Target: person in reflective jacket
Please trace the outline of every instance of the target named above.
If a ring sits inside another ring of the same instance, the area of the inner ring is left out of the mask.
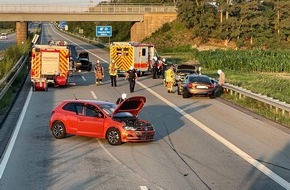
[[[102,81],[104,77],[104,68],[100,65],[100,61],[98,59],[94,69],[94,72],[96,80],[96,85],[101,85],[102,83]]]
[[[167,62],[165,58],[163,58],[162,61],[162,79],[165,79],[165,72],[167,68]]]
[[[130,66],[130,67],[129,71],[127,71],[125,79],[128,79],[129,81],[129,85],[130,93],[133,93],[134,91],[136,81],[137,77],[137,75],[136,70],[132,67],[134,66]]]
[[[117,79],[116,81],[117,77],[117,67],[114,60],[111,60],[111,63],[109,65],[109,73],[111,81],[111,86],[113,87],[117,87]]]
[[[167,87],[168,93],[173,93],[173,90],[172,90],[174,82],[175,82],[175,79],[174,68],[172,64],[169,68],[169,69],[166,70],[165,77],[165,81],[167,85]]]

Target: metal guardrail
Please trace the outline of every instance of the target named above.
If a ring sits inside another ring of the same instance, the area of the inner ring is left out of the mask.
[[[23,4],[0,4],[0,13],[87,13],[100,13],[98,14],[109,13],[111,14],[116,13],[120,14],[141,13],[176,13],[177,11],[176,6],[167,5],[153,4],[101,4],[93,5],[87,4],[89,5],[79,4]]]
[[[0,86],[3,87],[0,92],[0,100],[2,99],[5,94],[11,86],[15,80],[19,73],[22,69],[25,64],[28,57],[27,55],[22,55],[22,56],[9,72],[0,80]]]
[[[231,95],[234,92],[239,94],[240,98],[243,96],[249,97],[253,99],[257,100],[264,103],[276,108],[276,111],[278,111],[277,109],[283,110],[282,111],[282,113],[285,114],[285,112],[288,112],[290,117],[290,104],[285,103],[287,102],[282,102],[271,97],[266,96],[261,94],[256,94],[250,91],[243,88],[232,85],[227,83],[223,85],[224,88],[230,90]]]

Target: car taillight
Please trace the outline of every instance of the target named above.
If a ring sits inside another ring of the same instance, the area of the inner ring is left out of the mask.
[[[34,70],[32,68],[31,70],[31,76],[34,76],[35,74]]]
[[[192,83],[188,83],[190,84],[187,84],[187,88],[192,88],[193,87]]]
[[[208,88],[214,88],[214,84],[210,84],[209,86],[208,84]]]

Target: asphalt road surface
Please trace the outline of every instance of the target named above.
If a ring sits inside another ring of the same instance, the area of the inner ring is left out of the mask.
[[[14,33],[10,34],[8,34],[8,38],[6,39],[0,39],[0,52],[4,51],[5,49],[14,44],[16,44],[16,34]]]
[[[162,79],[153,79],[149,75],[137,78],[136,92],[127,94],[130,96],[141,95],[147,97],[147,102],[138,117],[149,120],[154,126],[156,131],[154,142],[146,143],[125,143],[119,146],[112,146],[102,139],[72,136],[59,140],[53,138],[48,127],[48,122],[52,108],[65,99],[95,99],[115,102],[123,92],[129,92],[129,83],[122,77],[117,78],[118,87],[111,87],[107,71],[104,80],[104,84],[100,86],[94,85],[94,72],[77,72],[70,79],[70,86],[66,88],[49,88],[48,92],[34,92],[30,89],[10,142],[2,158],[0,168],[0,190],[7,190],[27,189],[32,190],[47,189],[60,190],[86,189],[155,190],[166,189],[170,190],[213,189],[217,190],[234,189],[290,189],[290,139],[289,130],[254,115],[242,111],[225,103],[219,99],[210,99],[206,97],[193,97],[184,99],[176,94],[169,94],[162,83]],[[44,24],[42,39],[44,44],[50,40],[65,40],[78,46],[77,51],[87,50],[94,64],[98,58],[107,70],[109,57],[108,53],[91,45],[59,32],[50,23]]]

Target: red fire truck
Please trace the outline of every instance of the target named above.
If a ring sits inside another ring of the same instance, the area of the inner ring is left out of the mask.
[[[37,91],[42,90],[47,91],[47,87],[49,83],[59,86],[68,86],[68,79],[70,74],[69,65],[69,50],[67,46],[67,42],[63,41],[59,41],[54,45],[34,45],[31,52],[31,81],[33,86],[33,90]]]

